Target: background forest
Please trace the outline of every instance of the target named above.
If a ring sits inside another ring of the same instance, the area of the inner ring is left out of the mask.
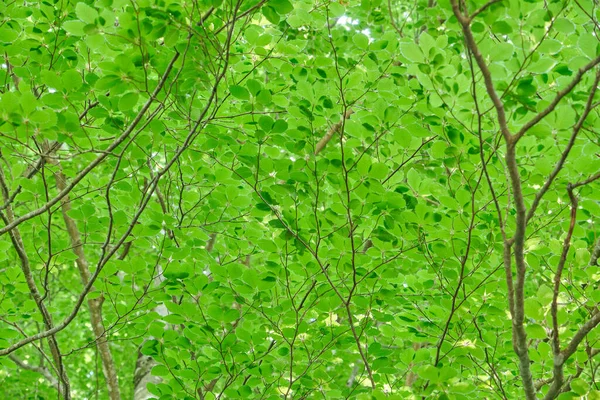
[[[0,10],[0,399],[528,399],[600,399],[599,372],[600,230],[600,5],[597,0],[259,0],[4,0]]]

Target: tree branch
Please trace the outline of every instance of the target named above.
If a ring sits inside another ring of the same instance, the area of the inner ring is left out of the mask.
[[[491,73],[477,45],[472,33],[470,26],[470,19],[462,14],[457,0],[451,0],[452,7],[454,14],[461,25],[467,46],[473,55],[483,76],[487,92],[496,110],[498,120],[501,132],[507,142],[511,140],[512,136],[508,128],[504,106],[494,87]]]
[[[600,82],[600,69],[596,74],[594,82],[592,86],[583,112],[577,122],[573,127],[572,133],[568,143],[561,156],[543,186],[536,195],[528,212],[527,217],[528,222],[533,216],[542,198],[548,190],[554,180],[561,171],[581,129],[584,123],[592,109],[593,100],[599,84]],[[578,185],[579,186],[583,185],[583,183]]]
[[[592,253],[589,264],[590,266],[594,266],[598,265],[598,260],[600,257],[600,238],[599,238],[592,252]]]
[[[13,354],[9,354],[9,359],[15,363],[18,367],[41,374],[48,382],[52,386],[58,391],[60,392],[60,388],[57,380],[56,379],[47,368],[40,366],[34,366],[26,363]]]
[[[345,119],[349,119],[354,112],[352,109],[348,109],[345,113],[342,120],[334,125],[328,130],[326,134],[316,145],[314,154],[317,155],[322,151],[336,133],[338,133],[342,127]]]
[[[33,277],[30,263],[19,229],[14,227],[8,231],[11,241],[20,261],[22,271],[24,276],[30,293],[41,315],[45,328],[51,332],[54,328],[52,317],[45,305],[36,283]],[[54,333],[47,335],[52,356],[62,384],[62,390],[59,390],[59,394],[67,400],[71,399],[69,379],[65,369],[60,349]],[[9,199],[8,187],[5,178],[3,169],[0,167],[0,191],[5,202]],[[6,215],[0,212],[0,216],[7,226],[14,220],[14,216],[11,205],[6,208]],[[3,355],[9,354],[16,349],[10,347],[7,349],[3,349]]]
[[[126,130],[109,146],[95,159],[79,172],[64,189],[42,206],[8,223],[2,228],[0,228],[0,236],[8,232],[23,222],[42,214],[60,201],[64,197],[95,168],[124,141],[125,141],[139,123],[164,86],[171,71],[180,54],[176,52],[167,67],[162,78],[157,85],[155,89]]]
[[[510,256],[512,247],[514,244],[514,257],[517,271],[514,289],[514,300],[509,298],[509,304],[511,308],[513,337],[513,347],[519,359],[520,373],[526,399],[532,400],[536,398],[532,375],[528,350],[527,336],[524,326],[524,287],[526,272],[526,264],[524,258],[524,244],[527,220],[524,200],[518,165],[516,159],[516,142],[511,134],[507,123],[504,105],[494,88],[491,73],[474,39],[470,26],[471,20],[461,13],[458,0],[451,0],[453,12],[461,25],[468,49],[473,55],[483,76],[487,92],[496,110],[498,123],[506,144],[506,151],[505,160],[512,188],[516,211],[516,228],[513,238],[504,241],[504,260],[507,283],[510,289],[512,282],[512,274]]]
[[[600,312],[596,312],[576,333],[570,342],[567,346],[561,353],[562,359],[562,363],[566,362],[575,352],[580,343],[582,342],[589,332],[595,328],[600,322]]]
[[[543,110],[535,116],[520,129],[518,133],[515,134],[515,141],[517,141],[530,129],[538,123],[556,108],[560,101],[574,89],[581,80],[584,74],[600,63],[600,56],[584,66],[580,68],[571,82],[562,90],[558,92],[552,102]]]
[[[493,4],[501,2],[503,0],[490,0],[485,4],[475,11],[469,16],[469,22],[471,21],[477,16],[483,12]]]
[[[556,270],[554,278],[553,298],[551,305],[552,330],[551,343],[554,356],[553,375],[553,381],[551,386],[544,399],[554,399],[560,391],[564,381],[564,372],[560,346],[558,314],[558,298],[560,293],[561,279],[563,270],[570,247],[572,235],[575,228],[578,202],[573,193],[573,187],[569,183],[567,190],[571,204],[571,215],[569,228],[563,244],[563,249]]]
[[[100,356],[109,398],[112,400],[117,400],[121,399],[118,381],[118,377],[110,348],[106,336],[104,325],[102,306],[105,298],[101,296],[93,299],[88,299],[92,329],[96,338],[96,343]],[[83,285],[87,285],[91,278],[91,274],[89,268],[89,264],[84,252],[80,232],[74,219],[70,217],[71,202],[68,194],[61,199],[62,213],[70,240],[73,252],[76,256],[76,262]],[[66,186],[66,178],[63,173],[60,164],[57,165],[59,169],[55,174],[56,185],[59,191],[65,190]]]

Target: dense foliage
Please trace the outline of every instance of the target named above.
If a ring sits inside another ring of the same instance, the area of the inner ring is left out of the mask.
[[[596,0],[416,0],[412,1],[214,0],[46,0],[1,2],[0,139],[0,397],[22,399],[147,399],[283,398],[432,399],[598,398],[599,309],[600,119],[598,112],[600,6]]]

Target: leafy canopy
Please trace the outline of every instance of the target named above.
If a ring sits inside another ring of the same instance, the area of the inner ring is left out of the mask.
[[[5,398],[136,398],[185,399],[252,398],[462,399],[473,398],[599,398],[594,357],[599,352],[598,279],[599,152],[598,37],[600,10],[594,1],[550,0],[455,1],[167,0],[47,0],[0,3],[2,62],[0,70],[1,217],[0,268],[0,384]]]

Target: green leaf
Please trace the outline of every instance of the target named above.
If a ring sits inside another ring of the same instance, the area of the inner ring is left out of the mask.
[[[369,172],[369,177],[380,180],[386,178],[388,173],[388,167],[383,163],[376,163],[371,165]]]
[[[272,98],[271,94],[269,90],[263,89],[264,90],[260,90],[256,96],[257,101],[262,104],[264,105],[268,105],[272,102]]]
[[[80,88],[83,83],[81,75],[77,70],[68,70],[62,74],[62,86],[66,89],[70,91],[76,90]]]
[[[407,148],[411,147],[412,140],[412,136],[408,130],[404,129],[396,129],[394,132],[394,138],[397,143],[401,146],[405,148]]]
[[[537,91],[537,89],[533,83],[532,79],[530,78],[527,78],[520,80],[517,86],[517,94],[524,97],[530,97],[534,95]]]
[[[419,63],[424,62],[424,57],[422,52],[420,48],[414,43],[401,43],[401,51],[404,56],[410,61],[417,62]]]
[[[8,24],[4,24],[6,25],[0,27],[0,43],[4,43],[9,44],[13,42],[18,37],[19,33],[20,32],[16,29],[11,28]]]
[[[238,99],[245,100],[249,100],[250,98],[250,92],[245,88],[241,86],[237,85],[234,85],[229,87],[230,92],[232,96]]]
[[[419,40],[419,46],[425,56],[428,56],[432,48],[436,47],[436,40],[430,35],[426,32],[424,32],[420,35]],[[445,45],[441,46],[444,47]]]
[[[499,43],[494,46],[490,55],[491,59],[495,61],[503,61],[508,60],[512,58],[514,52],[514,48],[513,44],[509,43]]]
[[[290,174],[290,179],[291,179],[298,182],[308,182],[309,180],[308,175],[305,173],[301,171],[295,171]]]
[[[153,376],[166,376],[170,373],[168,368],[162,365],[157,365],[152,368],[151,372]]]
[[[84,28],[87,24],[85,22],[77,21],[65,21],[61,26],[63,29],[72,35],[77,36],[81,36],[85,35]]]
[[[543,319],[543,314],[544,310],[541,304],[537,300],[532,298],[529,298],[525,300],[525,312],[527,316],[534,319],[539,321]]]
[[[537,324],[528,324],[526,327],[526,331],[528,336],[532,339],[543,339],[547,338],[547,335],[545,330],[541,325]]]
[[[260,117],[258,123],[261,128],[267,133],[271,131],[274,124],[274,120],[269,116],[264,115]]]
[[[128,111],[134,108],[137,103],[139,96],[137,92],[129,92],[124,95],[119,99],[118,106],[119,110],[123,112],[124,111]]]
[[[248,269],[244,271],[242,278],[245,283],[254,288],[257,285],[258,281],[258,277],[257,272],[251,269]]]
[[[362,33],[358,33],[353,35],[352,39],[355,45],[359,48],[364,50],[368,48],[369,46],[369,38],[364,34]]]
[[[511,26],[508,22],[504,21],[497,21],[493,23],[492,28],[492,32],[496,33],[497,34],[509,34],[513,32],[513,30]]]
[[[288,128],[288,125],[286,121],[281,119],[279,119],[274,122],[274,123],[271,130],[274,133],[281,133],[285,132]]]
[[[170,28],[172,29],[168,29],[164,36],[164,45],[168,47],[174,47],[178,42],[180,36],[180,32],[178,29]]]
[[[331,17],[335,17],[336,18],[340,17],[345,13],[346,9],[342,4],[336,2],[332,2],[328,4]]]
[[[269,6],[265,6],[261,8],[261,10],[266,19],[273,24],[278,24],[280,20],[279,14],[277,12],[273,7]]]
[[[384,121],[387,122],[394,122],[398,119],[399,115],[399,111],[397,107],[392,106],[385,108],[384,115]]]
[[[553,29],[559,32],[567,34],[573,33],[575,30],[575,26],[572,21],[566,18],[561,17],[557,17],[555,21],[553,27]]]
[[[587,382],[582,378],[576,378],[570,381],[570,386],[572,390],[572,391],[581,396],[585,395],[589,390],[589,386]]]
[[[56,125],[57,119],[56,113],[48,109],[43,110],[37,110],[30,116],[30,120],[35,123],[44,128],[48,128]]]
[[[451,143],[458,145],[462,144],[462,143],[464,139],[464,135],[458,130],[452,126],[448,126],[446,129],[446,132]]]
[[[530,71],[534,73],[542,74],[549,73],[553,69],[556,64],[556,60],[553,59],[548,57],[547,58],[545,57],[546,58],[541,58],[536,62],[532,64],[529,68],[529,72]]]
[[[93,8],[83,2],[79,2],[76,6],[76,14],[79,19],[89,24],[93,24],[98,16],[98,12]]]
[[[424,378],[423,379],[431,381],[432,383],[436,383],[438,380],[438,369],[431,365],[426,365],[421,367],[420,367],[418,371],[420,377]]]
[[[416,190],[419,188],[420,184],[421,178],[419,174],[415,169],[411,169],[410,171],[409,169],[407,176],[408,182],[411,187]]]
[[[261,91],[262,87],[261,83],[259,81],[252,79],[251,79],[246,82],[246,85],[249,90],[251,94],[255,96]]]
[[[270,0],[268,3],[269,7],[270,6],[280,14],[283,15],[287,14],[293,11],[295,9],[294,8],[291,2],[287,0]]]
[[[578,40],[578,45],[580,49],[584,54],[590,58],[596,58],[598,55],[598,47],[599,45],[598,40],[595,36],[590,33],[582,33]]]

